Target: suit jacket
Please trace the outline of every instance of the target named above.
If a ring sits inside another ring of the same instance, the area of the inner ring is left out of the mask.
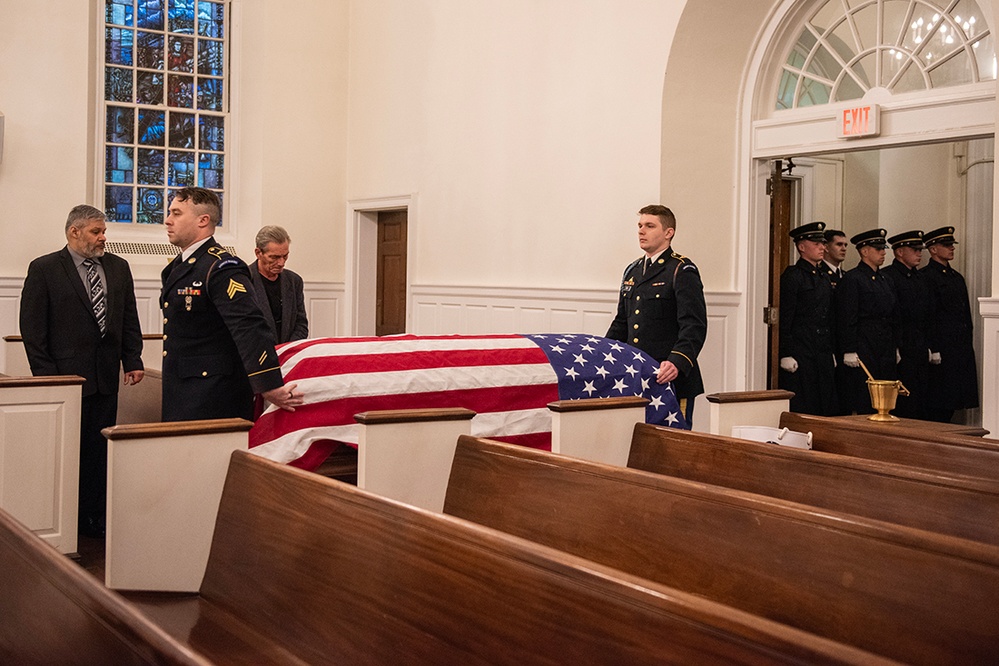
[[[281,274],[281,302],[282,320],[281,331],[277,329],[264,286],[265,278],[261,275],[256,261],[249,265],[250,276],[253,283],[256,301],[278,342],[281,343],[308,338],[308,323],[304,300],[304,283],[302,277],[290,270],[284,269]]]
[[[144,369],[141,359],[142,338],[136,305],[133,280],[127,261],[108,252],[101,258],[106,280],[106,334],[102,337],[90,298],[68,248],[35,259],[29,266],[22,291],[20,309],[20,328],[32,375],[78,375],[86,378],[81,393],[86,396],[98,393],[109,395],[118,392],[120,368],[127,372]]]
[[[676,395],[681,398],[691,398],[705,391],[696,358],[705,341],[707,326],[706,308],[701,280],[697,268],[689,259],[667,249],[643,275],[643,257],[628,266],[623,275],[617,313],[605,337],[625,342],[642,350],[660,362],[667,360],[673,363],[679,371],[679,376],[673,382]]]
[[[249,419],[253,418],[253,395],[284,385],[274,345],[275,340],[254,298],[248,268],[242,260],[232,255],[210,237],[186,262],[172,261],[162,272],[162,289],[160,303],[164,315],[162,416],[164,421],[174,421],[239,417]]]

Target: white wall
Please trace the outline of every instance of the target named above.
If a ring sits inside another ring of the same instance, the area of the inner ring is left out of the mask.
[[[411,276],[416,285],[446,285],[616,289],[623,267],[639,253],[636,234],[637,209],[659,199],[662,81],[672,33],[684,3],[653,0],[503,0],[369,0],[351,3],[348,199],[415,195],[419,205]]]

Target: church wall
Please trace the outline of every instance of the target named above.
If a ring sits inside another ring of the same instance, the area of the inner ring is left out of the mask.
[[[417,233],[410,258],[412,283],[418,287],[484,287],[616,290],[623,267],[637,255],[636,210],[659,200],[662,81],[672,33],[683,4],[643,0],[580,3],[572,0],[486,2],[462,0],[368,0],[351,4],[348,200],[414,195]]]

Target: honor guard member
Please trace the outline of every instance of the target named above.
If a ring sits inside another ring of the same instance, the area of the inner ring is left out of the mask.
[[[162,421],[173,421],[238,417],[252,420],[255,393],[281,408],[291,411],[303,402],[294,384],[285,387],[274,346],[274,337],[255,300],[246,264],[219,245],[212,236],[220,217],[219,201],[216,194],[203,188],[182,188],[173,195],[165,223],[170,242],[181,249],[181,254],[162,271],[161,305],[163,312],[163,386]]]
[[[967,287],[963,276],[949,265],[954,257],[956,241],[953,227],[947,226],[925,233],[923,240],[931,259],[920,272],[925,276],[930,294],[930,309],[928,333],[931,356],[927,414],[931,420],[950,422],[956,410],[979,407],[976,361],[973,346],[973,326]]]
[[[857,267],[846,272],[836,288],[837,329],[839,349],[843,355],[843,362],[848,368],[843,394],[839,396],[847,413],[873,413],[866,381],[867,375],[860,366],[861,361],[877,380],[897,379],[897,330],[895,293],[880,266],[884,263],[886,252],[886,230],[878,228],[851,237],[851,242],[857,249],[861,259]]]
[[[789,233],[799,254],[798,262],[784,270],[780,278],[779,351],[780,358],[779,387],[795,393],[789,404],[793,412],[820,415],[834,415],[838,413],[838,401],[836,392],[833,323],[833,290],[823,258],[826,242],[823,222],[819,221],[797,227]]]
[[[833,287],[837,285],[839,280],[843,277],[844,273],[842,265],[845,260],[849,245],[844,232],[837,229],[826,229],[824,235],[826,242],[823,259],[823,263],[827,274]]]
[[[638,233],[640,246],[645,254],[625,269],[620,290],[617,313],[605,337],[627,343],[647,353],[661,364],[656,376],[659,384],[671,381],[689,428],[691,423],[695,397],[705,391],[697,359],[706,337],[707,321],[702,282],[697,267],[687,258],[671,250],[671,241],[675,233],[676,221],[671,209],[661,205],[650,205],[639,210]]]
[[[929,291],[923,273],[917,269],[922,260],[923,244],[923,234],[919,229],[895,235],[887,239],[894,253],[894,261],[883,271],[894,289],[897,300],[899,346],[898,378],[909,392],[909,396],[899,395],[893,415],[909,418],[926,418],[924,408],[928,386],[929,362],[929,347],[927,332],[930,309]]]

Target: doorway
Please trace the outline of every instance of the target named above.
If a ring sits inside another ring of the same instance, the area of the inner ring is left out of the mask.
[[[976,356],[980,382],[983,364],[983,334],[977,298],[990,295],[992,268],[990,251],[981,251],[992,246],[993,157],[994,139],[986,138],[815,155],[805,158],[793,157],[796,194],[774,188],[770,204],[769,304],[778,308],[772,325],[768,322],[768,355],[767,386],[776,387],[775,355],[779,307],[779,277],[783,269],[798,260],[786,233],[796,225],[821,220],[830,228],[843,230],[847,238],[873,228],[885,228],[889,235],[916,229],[926,232],[944,226],[953,226],[960,245],[951,266],[965,277],[971,302]],[[787,187],[788,174],[778,180],[774,174],[778,161],[766,162],[774,187]],[[853,269],[859,261],[857,252],[851,245],[842,269]],[[969,410],[962,418],[965,423],[979,422],[981,410]],[[781,258],[779,240],[785,242],[789,252]],[[780,210],[787,204],[791,209],[786,215]],[[890,249],[885,266],[893,261]],[[784,220],[790,220],[790,227],[783,228]],[[925,252],[922,266],[930,259]]]
[[[407,210],[379,211],[377,218],[377,246],[375,332],[377,336],[402,334],[406,332],[406,278],[407,256]]]

